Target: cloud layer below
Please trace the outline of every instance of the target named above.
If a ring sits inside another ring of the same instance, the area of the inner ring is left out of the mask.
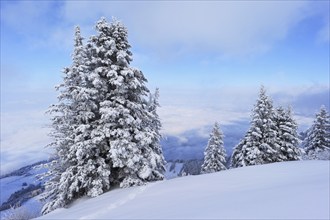
[[[206,128],[212,126],[216,120],[222,125],[231,126],[231,133],[236,138],[235,133],[232,129],[237,125],[239,129],[241,124],[246,125],[250,119],[250,114],[258,94],[258,88],[234,88],[231,87],[214,90],[177,90],[161,89],[161,106],[159,112],[163,125],[162,133],[166,136],[176,136],[180,141],[187,142],[189,137],[185,132],[194,130],[194,134],[198,135],[204,139],[208,137],[210,131]],[[50,121],[44,113],[46,108],[28,107],[35,104],[28,101],[24,102],[7,104],[8,110],[1,112],[1,173],[5,173],[16,168],[44,159],[48,159],[52,150],[44,147],[52,141],[48,137]],[[314,115],[319,109],[322,103],[329,109],[329,88],[316,86],[312,87],[289,88],[280,92],[275,88],[270,88],[268,94],[273,97],[275,106],[284,105],[292,105],[294,110],[297,114],[295,115],[301,130],[306,129],[312,123]],[[49,101],[46,96],[40,100],[39,106],[47,106]],[[21,106],[19,110],[16,105]],[[238,129],[241,135],[242,130]],[[230,141],[234,143],[235,139]]]

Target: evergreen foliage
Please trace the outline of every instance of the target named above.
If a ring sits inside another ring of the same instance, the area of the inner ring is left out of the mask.
[[[78,163],[83,164],[76,152],[83,145],[88,148],[87,141],[91,139],[89,133],[91,128],[89,123],[93,114],[89,105],[92,101],[87,93],[89,91],[83,83],[87,68],[84,64],[86,56],[82,41],[83,40],[80,34],[80,28],[76,26],[75,33],[75,38],[74,51],[72,55],[73,62],[71,66],[63,70],[64,75],[63,79],[63,83],[55,88],[60,92],[57,104],[51,106],[48,112],[52,115],[52,131],[50,135],[55,140],[49,145],[55,149],[55,154],[56,160],[52,161],[49,174],[50,178],[46,185],[46,194],[43,196],[49,200],[43,208],[42,212],[47,213],[59,207],[63,207],[80,194],[82,187],[78,187],[77,189],[69,188],[79,177],[76,171]]]
[[[278,107],[276,111],[275,117],[276,121],[277,133],[277,145],[279,146],[279,150],[277,160],[276,162],[286,161],[299,160],[301,159],[301,152],[299,148],[299,137],[297,131],[297,124],[293,118],[291,109],[289,107],[286,112],[282,107]]]
[[[285,111],[282,107],[274,111],[272,101],[266,94],[265,88],[262,86],[260,90],[259,97],[255,105],[253,110],[251,124],[249,129],[245,136],[234,149],[231,159],[231,167],[238,167],[264,164],[283,161],[298,160],[300,159],[300,151],[298,147],[299,141],[297,131],[297,123],[293,120],[291,110]]]
[[[246,152],[247,147],[246,147],[248,143],[248,139],[250,135],[250,132],[248,131],[245,136],[242,140],[240,140],[239,144],[235,146],[234,150],[233,148],[233,154],[232,152],[230,167],[233,168],[241,167],[246,166],[245,160],[250,160],[250,159],[247,154],[246,156],[247,150]],[[254,157],[257,154],[253,154]]]
[[[159,101],[159,90],[157,87],[154,93],[154,94],[149,93],[149,100],[148,107],[149,117],[150,119],[148,123],[146,123],[146,126],[149,127],[150,131],[149,131],[152,135],[150,146],[152,155],[150,153],[149,158],[153,167],[152,170],[153,170],[152,177],[157,179],[160,178],[164,178],[162,173],[166,172],[165,171],[165,163],[166,163],[163,155],[163,151],[161,146],[160,143],[162,137],[160,133],[161,127],[162,129],[161,121],[157,112],[157,110],[160,106]]]
[[[215,123],[214,127],[210,136],[207,147],[205,148],[204,155],[204,161],[201,168],[201,173],[208,173],[217,172],[222,170],[226,170],[225,163],[226,165],[226,153],[224,147],[223,138],[223,134],[219,127],[218,123]]]
[[[50,109],[53,130],[51,134],[55,141],[51,144],[55,149],[57,159],[51,169],[51,179],[47,184],[45,198],[49,199],[42,211],[45,214],[59,207],[64,207],[75,199],[85,195],[95,197],[109,190],[111,186],[118,185],[125,187],[144,184],[145,182],[164,179],[164,160],[160,143],[160,133],[161,125],[157,112],[159,94],[158,89],[150,102],[146,99],[149,91],[146,85],[147,80],[141,71],[130,66],[132,55],[127,38],[127,30],[120,22],[115,20],[109,24],[104,18],[96,23],[97,35],[91,37],[84,46],[79,28],[76,29],[75,38],[75,48],[73,54],[73,63],[69,68],[65,68],[63,82],[58,88],[60,93],[58,104],[53,105]]]
[[[325,159],[330,160],[330,118],[329,114],[324,106],[322,106],[319,112],[320,113],[317,113],[312,126],[311,127],[308,131],[307,136],[305,139],[304,143],[305,151],[309,159]]]
[[[232,167],[238,167],[243,166],[256,165],[268,163],[275,162],[276,154],[276,128],[274,120],[274,114],[273,105],[271,100],[266,94],[265,88],[262,86],[260,90],[259,97],[254,107],[252,114],[251,126],[244,138],[235,148],[233,152],[232,161],[233,162]]]

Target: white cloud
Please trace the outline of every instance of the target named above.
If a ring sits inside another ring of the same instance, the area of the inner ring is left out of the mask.
[[[47,159],[50,155],[51,150],[43,148],[51,142],[48,136],[49,130],[46,125],[47,121],[43,111],[17,111],[15,112],[2,112],[1,115],[1,155],[1,175],[12,170],[12,169],[16,169],[22,166],[31,164],[40,160]]]
[[[227,55],[243,55],[263,52],[271,48],[275,42],[284,38],[293,26],[307,16],[308,2],[304,1],[256,1],[252,2],[236,1],[231,2],[225,1],[211,1],[203,2],[199,1],[183,2],[111,2],[95,2],[85,1],[81,2],[67,1],[64,6],[64,15],[66,19],[72,22],[85,23],[100,16],[116,16],[124,21],[128,28],[132,39],[147,47],[160,53],[174,52],[178,54],[197,50],[201,52],[209,51],[218,52]]]
[[[249,121],[252,109],[258,97],[259,88],[255,87],[229,87],[212,90],[202,89],[204,90],[164,90],[160,89],[161,98],[160,102],[162,107],[159,110],[159,114],[162,120],[163,126],[163,133],[166,135],[173,135],[177,136],[188,130],[199,129],[206,126],[211,126],[216,121],[224,125],[232,124],[239,121]],[[285,107],[292,106],[299,125],[303,130],[313,122],[314,112],[318,110],[322,104],[326,105],[329,100],[329,87],[316,85],[315,86],[283,87],[266,87],[267,93],[273,100],[274,107],[281,106]]]
[[[122,2],[92,1],[67,1],[59,3],[53,2],[39,2],[22,1],[3,5],[1,17],[5,23],[13,27],[19,32],[24,32],[25,36],[32,35],[43,43],[68,46],[68,39],[72,39],[72,31],[74,24],[89,28],[85,36],[89,36],[97,19],[102,16],[107,16],[110,20],[112,16],[116,16],[128,26],[130,39],[131,39],[146,50],[153,51],[159,54],[168,54],[179,55],[183,53],[212,51],[220,56],[247,55],[264,52],[271,48],[273,44],[285,37],[293,26],[310,14],[308,10],[309,2],[305,1],[218,1],[182,1],[138,2],[126,1]],[[42,39],[38,38],[39,34]]]
[[[41,18],[46,18],[45,16],[47,12],[51,7],[51,2],[47,2],[45,1],[34,4],[28,1],[16,1],[14,2],[4,2],[1,6],[1,18],[4,23],[14,29],[18,33],[22,34],[25,32],[29,31],[29,33],[33,33],[35,31],[40,30],[46,26],[47,20]]]
[[[182,138],[182,142],[187,141],[186,137],[182,137],[182,133],[194,129],[200,132],[198,135],[205,137],[209,135],[209,130],[205,129],[212,125],[216,120],[222,125],[234,124],[240,121],[250,121],[250,114],[258,94],[259,88],[253,87],[229,87],[212,90],[201,90],[197,89],[193,90],[163,90],[160,87],[161,96],[159,114],[163,123],[163,128],[162,133],[166,135],[174,135]],[[50,143],[50,139],[47,135],[49,130],[46,125],[50,122],[45,115],[43,110],[39,111],[29,109],[20,102],[24,107],[20,110],[11,111],[12,108],[5,112],[1,112],[1,174],[8,171],[43,159],[47,159],[51,150],[43,147]],[[267,93],[274,98],[275,106],[282,105],[293,104],[293,111],[299,113],[295,116],[302,131],[312,123],[315,111],[319,109],[321,103],[325,100],[329,100],[327,95],[330,87],[316,87],[276,88],[267,88]]]
[[[248,120],[248,112],[241,112],[225,111],[220,109],[204,108],[190,108],[171,106],[166,106],[159,109],[159,114],[162,119],[163,127],[163,133],[166,135],[179,135],[188,130],[199,129],[214,124],[214,122],[219,121],[223,125],[227,125],[239,120]],[[204,135],[204,133],[200,135]]]
[[[244,88],[233,87],[227,88],[223,87],[218,89],[193,89],[186,90],[164,89],[160,88],[161,95],[160,98],[161,107],[159,110],[159,114],[162,120],[163,126],[163,133],[167,135],[178,135],[188,130],[197,129],[207,126],[212,125],[217,121],[221,124],[226,125],[242,120],[248,120],[250,115],[250,111],[256,98],[258,92],[258,88],[252,88],[248,87]]]

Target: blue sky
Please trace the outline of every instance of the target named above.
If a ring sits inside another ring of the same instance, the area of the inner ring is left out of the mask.
[[[73,31],[75,25],[79,25],[85,38],[95,33],[94,25],[101,16],[106,16],[110,22],[113,15],[127,26],[134,59],[132,65],[142,70],[148,79],[150,88],[160,87],[161,96],[161,115],[165,134],[179,135],[186,130],[200,128],[211,124],[217,120],[224,124],[237,120],[248,120],[250,111],[256,98],[260,85],[264,84],[278,105],[293,105],[297,119],[301,127],[310,125],[314,114],[322,104],[329,105],[329,1],[161,1],[157,2],[143,1],[6,1],[1,0],[1,156],[2,170],[8,170],[17,165],[12,162],[20,159],[22,155],[26,155],[26,163],[48,156],[48,151],[42,148],[50,141],[47,136],[49,119],[43,114],[48,106],[56,101],[54,86],[61,82],[61,68],[70,65],[73,46]]]

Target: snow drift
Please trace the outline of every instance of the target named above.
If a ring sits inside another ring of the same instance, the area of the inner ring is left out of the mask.
[[[329,188],[329,169],[330,161],[297,161],[239,168],[214,173],[196,176],[190,176],[151,183],[144,186],[113,190],[98,197],[90,199],[84,198],[77,201],[67,209],[58,209],[38,219],[175,219],[277,219],[330,219]]]

